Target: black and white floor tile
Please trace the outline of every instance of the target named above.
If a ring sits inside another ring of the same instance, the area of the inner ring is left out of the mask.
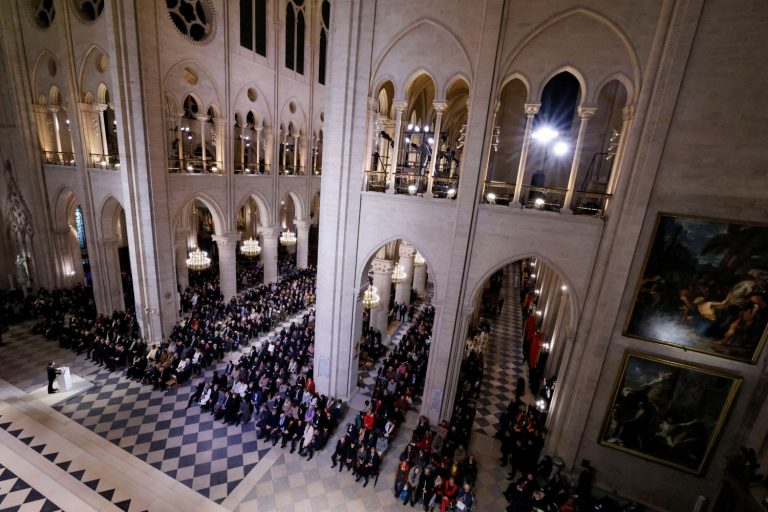
[[[214,421],[213,416],[194,405],[187,410],[188,399],[200,377],[194,378],[183,386],[163,392],[127,379],[123,373],[101,370],[92,379],[95,385],[92,389],[56,407],[63,414],[206,497],[217,503],[221,503],[266,454],[272,448],[271,444],[257,441],[254,421],[239,426],[228,426],[221,421]],[[303,312],[278,325],[273,331],[260,337],[262,342],[274,336],[281,329],[302,316]],[[214,368],[210,367],[204,374],[205,380],[210,380]],[[233,354],[226,359],[236,359],[240,354]],[[222,371],[225,362],[216,366]]]
[[[55,512],[63,510],[53,502],[0,463],[0,511],[5,512]]]
[[[522,324],[519,288],[515,276],[515,266],[509,266],[505,270],[502,292],[504,299],[504,305],[498,317],[490,319],[491,330],[486,350],[486,365],[473,430],[491,436],[496,434],[499,418],[514,395],[518,378],[528,378],[527,369],[522,353]]]

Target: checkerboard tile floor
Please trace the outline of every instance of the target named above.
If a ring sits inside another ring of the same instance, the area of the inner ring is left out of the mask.
[[[7,468],[0,464],[0,511],[5,512],[53,512],[62,510],[62,509]]]
[[[496,434],[499,418],[514,395],[517,380],[520,376],[528,380],[528,371],[522,355],[522,322],[519,289],[516,267],[510,266],[505,269],[502,291],[504,304],[501,314],[497,317],[490,319],[491,331],[486,350],[486,366],[474,424],[472,430],[492,437]]]
[[[55,408],[78,423],[217,503],[221,503],[266,454],[273,447],[268,443],[260,443],[257,439],[253,421],[241,426],[228,426],[220,421],[214,421],[212,415],[194,405],[187,410],[188,400],[200,376],[181,387],[163,392],[125,378],[124,373],[100,370],[92,379],[96,386]],[[302,312],[280,324],[272,331],[258,338],[262,343],[305,313]],[[210,367],[204,374],[205,380],[210,380],[214,367]],[[232,354],[226,360],[239,358],[239,354]],[[221,363],[216,367],[221,371],[226,363]]]

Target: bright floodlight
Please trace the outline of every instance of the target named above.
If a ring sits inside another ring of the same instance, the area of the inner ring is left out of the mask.
[[[534,200],[534,205],[538,208],[544,207],[545,201],[543,198],[539,197]]]
[[[413,129],[413,124],[411,123],[409,123],[407,127],[407,131],[408,129],[409,131]]]
[[[558,156],[562,156],[566,154],[567,153],[569,149],[569,145],[565,142],[561,141],[559,141],[554,144],[553,150],[554,154]]]
[[[559,133],[555,130],[547,126],[543,126],[533,132],[532,137],[536,140],[542,143],[547,143],[558,137]]]
[[[433,137],[430,137],[428,140],[428,142],[431,146],[432,143],[433,145],[435,141]]]

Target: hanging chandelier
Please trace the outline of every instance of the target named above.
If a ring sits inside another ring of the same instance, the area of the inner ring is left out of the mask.
[[[290,230],[286,230],[281,233],[280,241],[281,245],[286,246],[291,246],[296,245],[297,241],[296,234]]]
[[[414,258],[414,265],[417,267],[421,267],[425,265],[426,261],[422,255],[418,252],[416,252],[416,254]]]
[[[399,263],[394,266],[392,273],[391,282],[396,285],[405,282],[407,275],[403,266]]]
[[[246,256],[253,257],[257,256],[261,253],[261,249],[258,241],[252,238],[243,241],[240,248],[241,254]]]
[[[200,248],[195,248],[195,250],[189,253],[189,257],[187,258],[186,263],[189,269],[195,271],[201,271],[209,268],[211,264],[211,260],[205,251],[200,251]]]
[[[380,298],[377,292],[376,286],[369,285],[363,294],[362,299],[363,307],[367,310],[371,310],[377,307],[380,301]]]

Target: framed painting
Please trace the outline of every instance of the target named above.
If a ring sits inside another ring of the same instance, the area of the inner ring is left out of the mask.
[[[600,444],[694,474],[701,474],[722,428],[741,381],[740,377],[638,353],[626,352],[605,419],[600,440]]]
[[[768,226],[727,221],[660,214],[656,222],[654,236],[637,285],[631,310],[624,331],[625,335],[736,360],[755,363],[768,336]]]

